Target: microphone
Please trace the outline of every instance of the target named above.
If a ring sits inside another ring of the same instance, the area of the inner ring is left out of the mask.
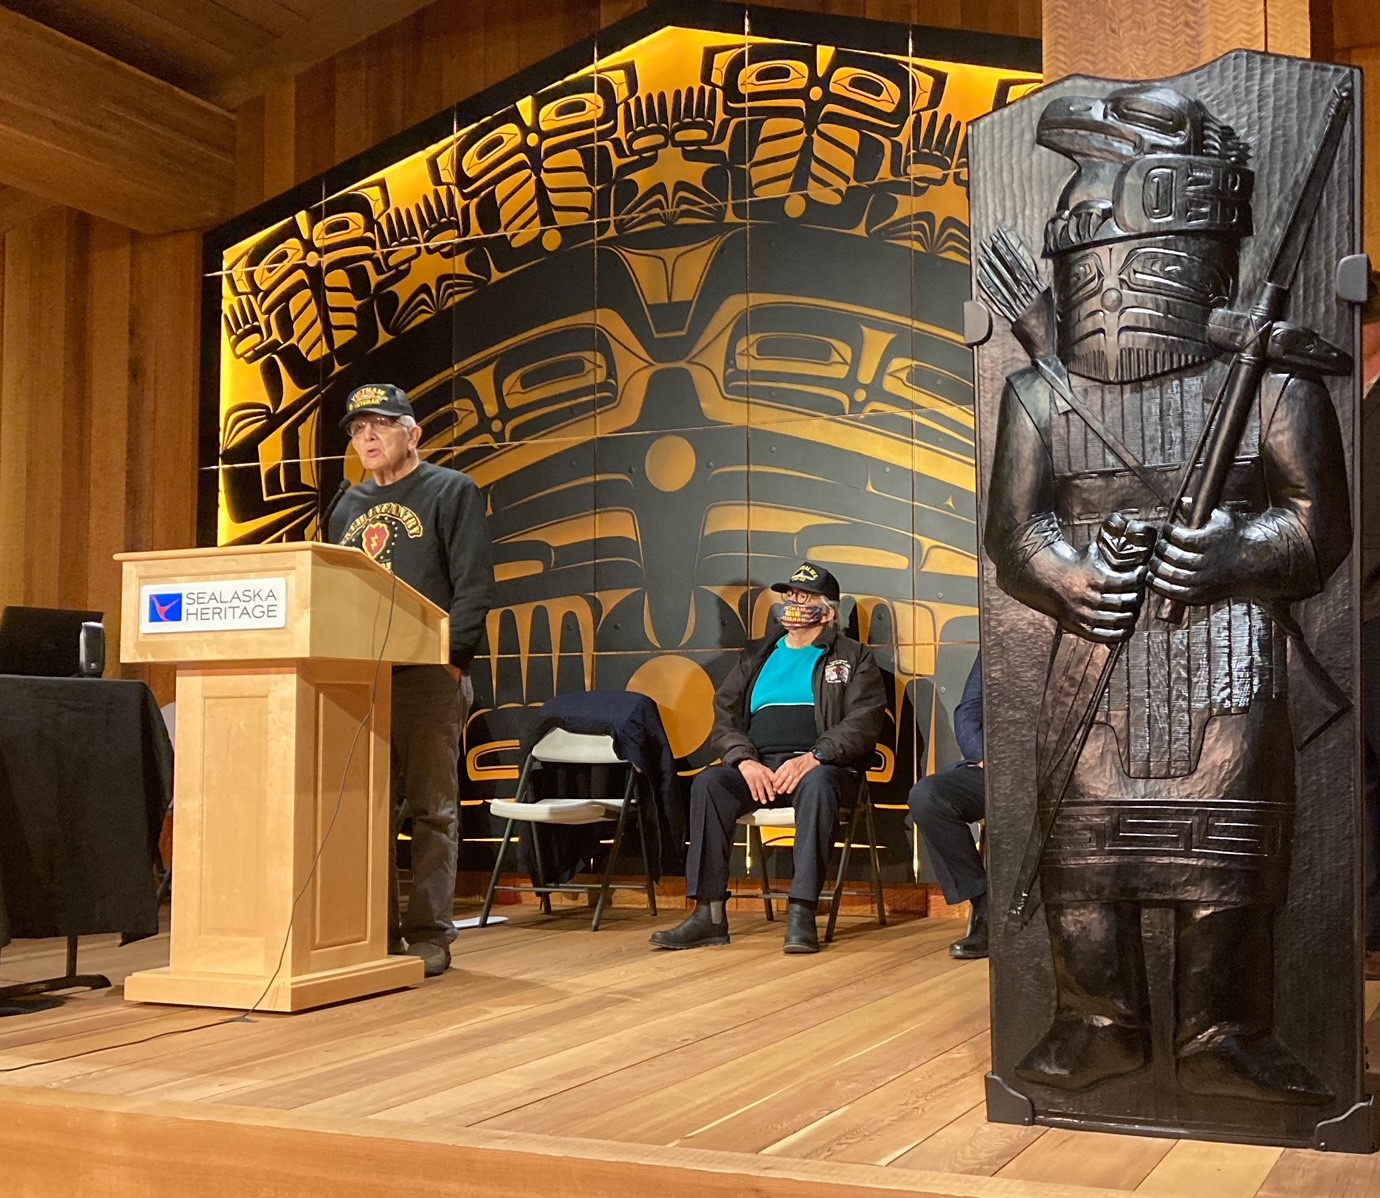
[[[325,508],[318,522],[318,541],[323,543],[327,541],[329,521],[336,507],[351,484],[348,478],[343,478]]]

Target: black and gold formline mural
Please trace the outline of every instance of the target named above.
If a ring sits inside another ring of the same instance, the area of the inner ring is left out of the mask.
[[[217,431],[202,511],[204,538],[226,545],[314,537],[323,500],[363,472],[337,425],[347,393],[364,382],[394,382],[409,391],[423,429],[423,457],[470,473],[487,497],[499,593],[473,673],[476,697],[464,744],[465,868],[492,861],[486,798],[513,790],[523,727],[553,692],[630,688],[656,698],[683,773],[708,765],[712,693],[743,645],[766,630],[775,582],[806,557],[831,568],[845,590],[844,614],[892,678],[892,718],[870,775],[888,877],[915,878],[917,847],[903,820],[905,795],[917,774],[953,760],[952,712],[977,645],[977,575],[972,358],[961,337],[963,301],[969,297],[968,122],[1038,86],[1038,43],[732,5],[660,3],[217,230],[207,239],[207,302],[220,352],[204,398]]]

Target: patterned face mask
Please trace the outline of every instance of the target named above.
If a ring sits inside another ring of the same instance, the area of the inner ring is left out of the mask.
[[[811,627],[825,622],[829,614],[829,608],[823,604],[808,604],[788,601],[779,605],[779,621],[783,627],[793,630]]]

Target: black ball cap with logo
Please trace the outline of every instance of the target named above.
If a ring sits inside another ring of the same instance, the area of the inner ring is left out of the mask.
[[[342,429],[347,428],[351,420],[364,414],[378,414],[396,418],[406,416],[415,418],[414,411],[406,393],[400,388],[391,384],[370,384],[356,388],[347,398],[345,414],[339,424]]]
[[[774,583],[770,589],[776,592],[798,591],[821,596],[837,603],[840,598],[840,588],[837,580],[828,570],[807,561],[801,564],[794,572],[787,581]]]

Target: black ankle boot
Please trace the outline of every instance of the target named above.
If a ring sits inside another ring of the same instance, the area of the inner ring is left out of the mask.
[[[674,928],[654,932],[649,939],[654,947],[674,950],[728,944],[730,940],[726,916],[718,923],[713,922],[709,902],[701,902],[683,922]]]
[[[989,952],[989,928],[987,918],[983,916],[977,916],[973,919],[971,929],[966,936],[952,943],[948,950],[950,957],[963,960],[988,958]]]
[[[803,902],[789,901],[787,912],[787,929],[783,948],[785,953],[792,954],[818,953],[820,949],[816,925],[816,912],[814,906]]]

